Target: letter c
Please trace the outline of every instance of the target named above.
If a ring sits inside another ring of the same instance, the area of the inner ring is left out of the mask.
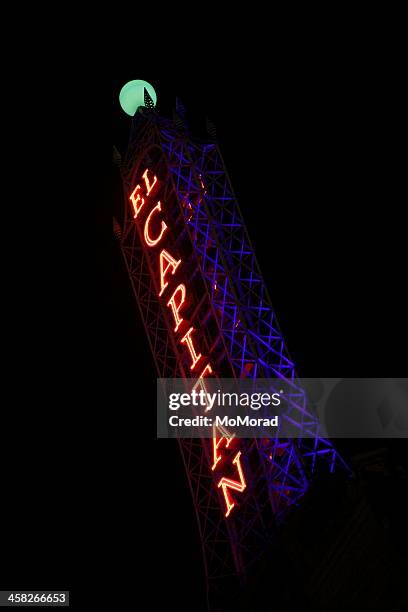
[[[144,236],[146,243],[150,248],[158,244],[167,228],[167,226],[162,220],[161,225],[161,230],[159,235],[157,239],[152,239],[149,234],[149,224],[152,217],[156,210],[161,211],[161,205],[160,200],[156,206],[152,209],[147,218],[145,223],[144,232]]]

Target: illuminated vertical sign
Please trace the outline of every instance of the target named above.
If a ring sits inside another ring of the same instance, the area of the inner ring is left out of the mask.
[[[174,257],[167,249],[163,248],[163,244],[168,228],[165,218],[166,203],[155,199],[160,183],[157,176],[147,167],[142,176],[142,181],[136,185],[129,197],[136,222],[143,224],[143,238],[147,249],[157,249],[159,277],[157,283],[160,288],[158,295],[163,299],[173,318],[175,339],[184,349],[189,358],[190,370],[198,375],[200,385],[205,388],[204,377],[215,373],[208,358],[202,354],[199,348],[199,335],[197,329],[183,318],[183,307],[188,299],[188,287],[181,281],[182,271],[182,260]],[[233,468],[236,479],[226,477],[222,459],[224,458],[225,449],[229,449],[233,439],[220,430],[214,429],[212,444],[213,462],[211,466],[212,471],[217,473],[217,487],[222,491],[225,504],[225,517],[229,516],[235,504],[232,492],[241,493],[246,489],[246,483],[241,460],[241,451],[237,451],[233,456],[230,468]]]

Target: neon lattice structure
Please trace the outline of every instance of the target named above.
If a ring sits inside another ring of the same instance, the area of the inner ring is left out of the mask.
[[[330,472],[346,467],[330,441],[320,438],[316,418],[308,409],[304,393],[295,383],[295,367],[288,354],[237,202],[216,142],[194,140],[178,116],[175,121],[160,117],[155,110],[139,109],[134,118],[128,151],[122,169],[125,193],[125,206],[120,231],[120,244],[156,365],[158,378],[191,377],[190,367],[177,336],[180,318],[167,298],[161,299],[155,277],[154,240],[148,238],[145,227],[136,223],[128,199],[148,167],[161,181],[160,207],[156,211],[167,215],[162,223],[172,225],[166,235],[172,235],[174,246],[183,255],[183,285],[191,296],[186,319],[193,322],[200,339],[200,353],[211,356],[211,368],[218,377],[253,378],[281,378],[293,386],[288,417],[303,432],[308,431],[313,437],[288,440],[277,438],[232,441],[178,440],[188,477],[201,537],[209,600],[226,589],[226,585],[245,582],[261,556],[272,546],[275,529],[290,507],[299,503],[316,471],[324,468]]]

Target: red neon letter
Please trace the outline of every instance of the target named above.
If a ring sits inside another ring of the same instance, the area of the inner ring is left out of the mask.
[[[141,189],[139,183],[135,188],[131,194],[129,198],[132,203],[134,210],[134,218],[136,219],[138,215],[144,204],[144,198],[140,196],[141,195],[137,192]]]
[[[246,484],[240,460],[241,451],[238,451],[233,461],[233,462],[237,467],[239,477],[239,481],[234,480],[222,477],[218,484],[218,488],[222,488],[227,509],[225,516],[228,517],[231,511],[235,504],[231,499],[228,489],[232,489],[241,493],[243,492],[246,487]]]
[[[231,436],[227,437],[223,435],[217,439],[217,428],[214,424],[213,429],[213,437],[212,441],[213,453],[213,464],[211,467],[212,471],[214,471],[217,465],[223,456],[217,452],[219,447],[224,440],[226,448],[228,448],[230,444],[234,437],[235,436]]]
[[[156,210],[161,211],[161,205],[160,200],[156,206],[152,209],[147,218],[145,223],[144,232],[144,236],[146,243],[149,247],[153,247],[159,243],[167,227],[167,226],[162,220],[161,225],[161,231],[159,237],[155,239],[150,238],[149,233],[149,226],[150,220],[153,214]]]
[[[192,364],[190,367],[191,370],[193,370],[202,356],[201,353],[197,355],[194,348],[193,342],[190,336],[194,329],[195,328],[191,327],[190,328],[183,337],[180,341],[182,343],[186,343],[188,347],[192,360]]]
[[[177,268],[181,262],[181,260],[176,261],[164,248],[160,254],[160,291],[159,296],[161,296],[165,288],[167,287],[168,283],[165,279],[166,274],[170,267],[172,270],[172,274],[173,276]],[[163,269],[164,261],[167,261],[167,266]]]
[[[210,364],[207,364],[199,376],[199,378],[204,378],[207,373],[210,374],[213,372]]]
[[[149,196],[154,186],[156,185],[157,181],[157,176],[154,176],[153,181],[154,182],[150,183],[148,176],[149,169],[146,168],[146,169],[143,175],[142,175],[145,182],[146,188],[146,195]]]
[[[178,313],[181,307],[185,300],[186,293],[186,289],[184,284],[180,284],[175,290],[173,294],[167,303],[167,306],[171,306],[173,313],[174,319],[176,323],[176,327],[174,329],[175,333],[179,327],[183,320],[183,318],[180,318]],[[181,292],[180,302],[176,305],[176,294]]]
[[[204,381],[205,375],[208,371],[209,374],[212,373],[212,369],[210,364],[208,363],[202,371],[198,378],[197,382],[196,383],[193,388],[195,391],[199,386],[206,393],[207,393],[207,389]],[[206,411],[207,411],[211,408],[208,408],[208,404],[207,403],[205,410]]]

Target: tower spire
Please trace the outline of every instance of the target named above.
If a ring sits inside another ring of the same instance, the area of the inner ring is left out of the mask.
[[[144,102],[146,107],[150,109],[154,109],[154,103],[146,87],[144,87]]]

